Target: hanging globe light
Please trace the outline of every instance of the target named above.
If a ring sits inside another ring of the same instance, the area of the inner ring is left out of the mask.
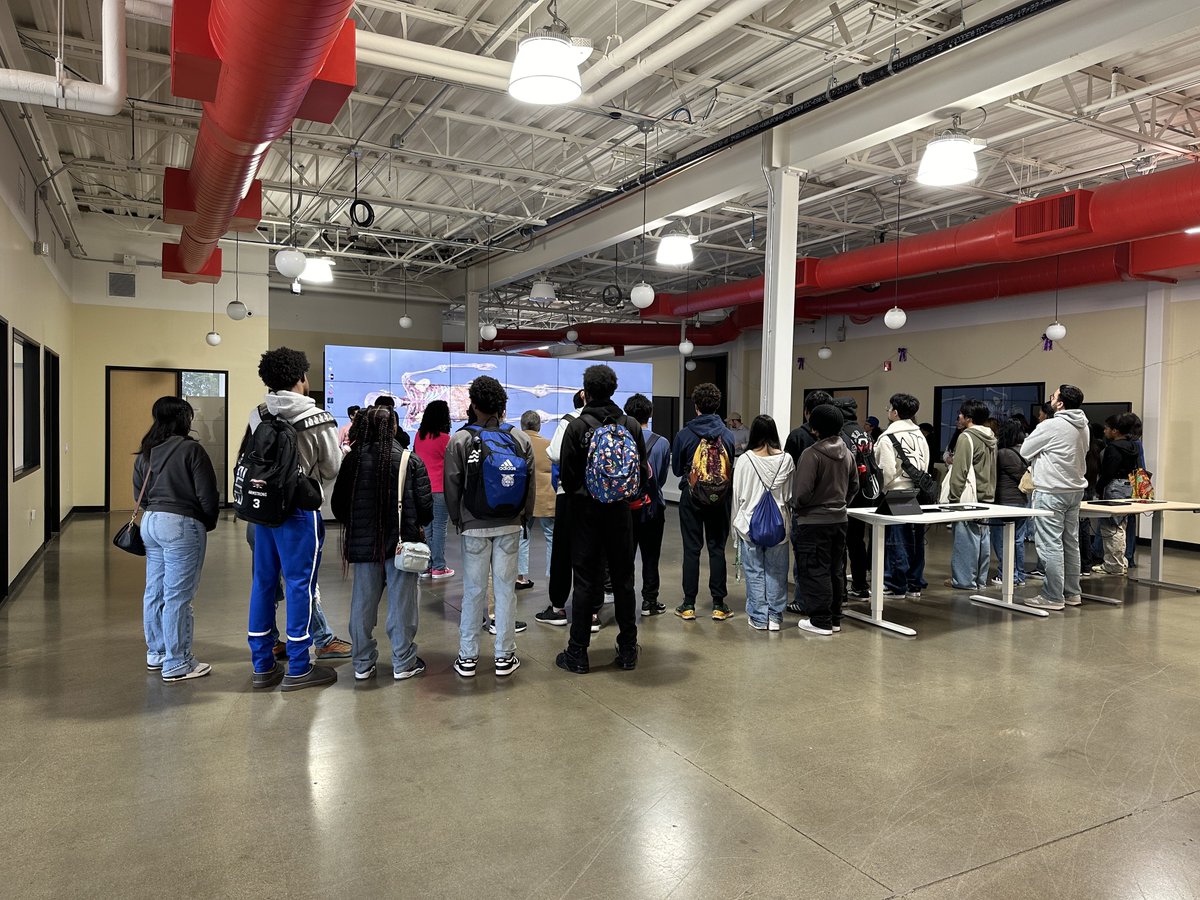
[[[205,340],[209,346],[217,346],[221,343],[222,339],[221,335],[217,331],[213,330],[206,334]]]
[[[302,252],[294,248],[289,247],[278,251],[275,256],[275,268],[281,275],[290,280],[297,279],[305,270],[307,263],[307,258]]]
[[[884,323],[889,329],[896,330],[901,328],[905,325],[907,317],[905,312],[899,306],[894,306],[884,315]]]
[[[1045,328],[1045,336],[1052,341],[1059,341],[1065,338],[1067,334],[1067,328],[1056,320]]]
[[[480,326],[479,333],[482,340],[487,341],[491,341],[495,339],[498,332],[496,326],[492,324],[484,324]]]
[[[403,315],[398,321],[399,326],[403,329],[410,329],[413,325],[413,319],[407,315]]]
[[[818,349],[817,354],[820,359],[827,360],[831,358],[833,354],[832,350],[828,345],[824,345]]]
[[[639,309],[645,309],[653,304],[655,296],[655,292],[652,286],[644,281],[640,281],[631,288],[630,295],[630,299],[633,305]]]

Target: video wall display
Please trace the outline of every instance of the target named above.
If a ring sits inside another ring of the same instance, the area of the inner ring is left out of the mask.
[[[573,410],[572,395],[581,388],[584,370],[597,362],[589,359],[560,359],[491,353],[474,354],[437,351],[404,350],[336,345],[325,345],[326,407],[342,426],[349,421],[345,410],[352,405],[371,407],[380,396],[393,396],[401,427],[414,439],[426,406],[436,399],[449,403],[453,431],[465,424],[469,402],[468,392],[471,382],[480,375],[495,377],[504,387],[509,397],[506,420],[519,428],[521,414],[528,410],[537,411],[542,421],[541,434],[550,439],[562,415]],[[653,370],[651,363],[603,362],[618,374],[618,391],[613,400],[620,407],[636,392],[652,398]]]
[[[979,399],[987,405],[993,417],[1002,422],[1017,412],[1028,418],[1031,410],[1042,402],[1045,394],[1045,382],[979,385],[939,386],[934,388],[934,405],[937,416],[938,456],[947,445],[957,429],[957,416],[962,403],[969,399]]]

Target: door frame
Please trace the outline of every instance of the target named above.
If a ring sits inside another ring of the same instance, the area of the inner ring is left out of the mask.
[[[12,342],[10,327],[7,320],[0,316],[0,336],[4,349],[0,357],[3,363],[0,367],[0,420],[5,431],[3,442],[4,449],[0,456],[5,470],[0,480],[0,512],[3,516],[6,536],[9,530],[10,503],[9,486],[12,475],[10,409],[11,350]],[[8,597],[10,577],[8,539],[0,541],[0,603]]]
[[[61,356],[43,344],[42,373],[43,401],[43,458],[42,462],[44,483],[44,541],[49,541],[61,528]]]
[[[105,483],[104,508],[106,512],[111,510],[111,488],[109,474],[110,470],[111,420],[112,399],[111,392],[111,373],[115,371],[138,371],[167,372],[175,374],[175,396],[182,396],[182,377],[184,372],[194,372],[223,375],[225,379],[227,409],[224,439],[224,456],[228,460],[229,440],[229,422],[228,405],[230,389],[229,371],[225,370],[190,367],[177,368],[156,366],[115,366],[105,366],[105,416],[104,479]]]

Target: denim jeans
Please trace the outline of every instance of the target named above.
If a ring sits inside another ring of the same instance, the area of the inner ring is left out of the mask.
[[[386,585],[388,604],[386,627],[392,646],[392,667],[394,672],[401,672],[411,667],[416,657],[416,646],[414,642],[418,624],[418,577],[416,573],[398,571],[390,559],[382,563],[352,563],[353,582],[349,629],[353,647],[353,665],[356,672],[366,673],[378,660],[377,642],[373,637],[381,595]]]
[[[555,519],[551,517],[535,517],[530,520],[528,527],[531,530],[534,523],[539,523],[544,536],[546,547],[546,577],[550,576],[551,559],[553,548]],[[530,553],[530,538],[523,529],[520,541],[518,557],[518,575],[530,575],[529,559]]]
[[[314,585],[312,602],[310,630],[314,647],[321,648],[325,647],[333,641],[335,637],[330,627],[320,601],[319,585]],[[274,602],[277,611],[279,604],[285,600],[285,591],[283,581],[278,581]],[[247,532],[246,537],[252,553],[255,545],[255,530],[256,526],[252,523],[247,523]],[[279,632],[276,623],[272,622],[270,634],[273,643],[279,641]]]
[[[1015,527],[1013,573],[1014,584],[1022,584],[1026,579],[1026,575],[1024,563],[1025,557],[1025,538],[1028,528],[1029,518],[1019,518],[1014,521]],[[997,577],[1003,577],[1004,565],[1003,555],[1004,551],[1004,530],[1005,520],[990,520],[989,526],[992,551],[997,561]]]
[[[520,531],[492,537],[485,537],[467,533],[463,535],[463,594],[460,618],[460,635],[459,656],[465,659],[477,659],[479,655],[479,637],[482,623],[487,615],[487,594],[489,574],[491,574],[495,601],[496,636],[494,656],[498,658],[515,652],[515,587]]]
[[[742,563],[746,584],[746,613],[751,622],[761,626],[767,624],[768,620],[781,621],[788,600],[787,581],[790,550],[789,543],[785,541],[773,547],[765,549],[739,536]]]
[[[953,522],[953,544],[951,564],[951,579],[955,587],[966,588],[983,588],[987,586],[990,561],[990,538],[989,527],[986,521]]]
[[[192,602],[198,585],[206,551],[207,535],[203,524],[197,519],[169,512],[146,511],[140,528],[146,548],[146,584],[144,596],[144,626],[148,664],[162,665],[163,677],[189,671],[195,664],[192,649],[194,622]]]
[[[1106,572],[1114,574],[1125,574],[1128,563],[1126,556],[1127,547],[1126,526],[1131,517],[1120,517],[1105,517],[1094,521],[1098,523],[1102,542],[1101,563]],[[1115,479],[1106,485],[1102,493],[1103,500],[1126,499],[1132,497],[1132,486],[1126,481]]]
[[[1049,493],[1036,490],[1033,495],[1033,508],[1051,511],[1054,516],[1034,519],[1035,543],[1041,565],[1046,574],[1040,596],[1060,602],[1067,596],[1081,595],[1080,576],[1080,553],[1078,539],[1079,508],[1084,492]]]
[[[446,569],[445,548],[448,516],[448,512],[443,492],[434,492],[433,497],[433,521],[429,531],[429,543],[431,558],[431,570]]]
[[[915,524],[886,525],[885,532],[885,561],[884,580],[885,588],[898,593],[919,592],[927,586],[924,577],[925,554],[924,539],[924,526]]]

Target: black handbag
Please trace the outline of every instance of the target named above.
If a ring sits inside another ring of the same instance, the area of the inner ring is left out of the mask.
[[[129,521],[122,526],[114,536],[112,542],[117,548],[135,555],[145,557],[146,549],[137,519],[140,512],[141,503],[147,486],[153,473],[149,470],[137,498],[134,510]]]

